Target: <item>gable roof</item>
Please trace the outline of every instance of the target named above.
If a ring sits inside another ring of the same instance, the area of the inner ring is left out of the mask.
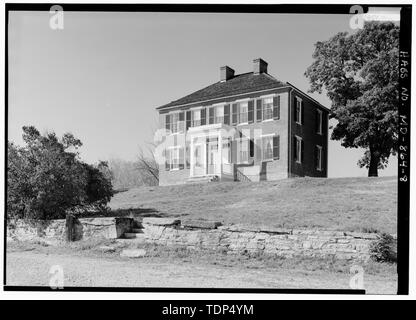
[[[264,90],[278,88],[287,86],[287,84],[278,80],[266,73],[255,74],[252,72],[236,75],[231,79],[224,82],[220,81],[188,95],[184,97],[156,108],[161,109],[204,101],[221,98],[229,96]]]

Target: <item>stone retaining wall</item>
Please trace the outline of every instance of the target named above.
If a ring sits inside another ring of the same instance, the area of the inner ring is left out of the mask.
[[[7,240],[33,241],[43,241],[47,243],[58,243],[66,240],[66,219],[57,219],[55,220],[46,221],[26,220],[18,220],[10,222],[7,229]],[[113,239],[121,237],[123,234],[131,229],[133,221],[131,218],[120,218],[110,217],[108,218],[87,218],[75,219],[74,233],[74,239],[77,240],[95,238],[102,238]]]
[[[205,248],[219,250],[225,253],[262,254],[285,257],[301,256],[320,257],[327,257],[331,256],[340,259],[368,260],[370,256],[370,245],[378,239],[378,235],[373,233],[363,233],[322,230],[290,229],[276,228],[254,228],[238,226],[220,226],[199,221],[181,222],[175,219],[159,218],[144,218],[142,224],[146,242],[164,245],[174,245],[185,246],[191,249]]]

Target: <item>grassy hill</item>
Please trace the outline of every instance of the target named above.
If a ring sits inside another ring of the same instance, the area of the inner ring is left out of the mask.
[[[140,187],[116,194],[109,205],[117,214],[143,216],[158,216],[162,217],[173,216],[192,219],[198,219],[220,221],[226,224],[239,224],[255,226],[265,225],[270,226],[294,228],[305,227],[316,227],[348,231],[379,232],[396,233],[397,219],[397,177],[387,177],[385,178],[334,178],[330,179],[308,178],[300,178],[266,182],[252,183],[225,182],[158,187]]]

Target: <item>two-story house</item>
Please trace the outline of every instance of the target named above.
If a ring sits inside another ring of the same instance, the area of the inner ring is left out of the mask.
[[[274,180],[300,176],[327,177],[328,131],[328,109],[291,84],[279,81],[267,73],[267,63],[261,59],[254,59],[252,72],[235,75],[234,70],[227,66],[220,68],[220,81],[184,97],[157,108],[160,116],[161,128],[166,129],[163,141],[163,156],[160,161],[159,181],[160,185],[180,184],[188,181],[205,180],[218,180],[247,181]]]

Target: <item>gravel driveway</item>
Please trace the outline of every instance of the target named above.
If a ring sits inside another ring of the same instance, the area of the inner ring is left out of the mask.
[[[229,266],[190,262],[177,261],[161,262],[150,261],[145,258],[139,259],[94,257],[78,256],[74,254],[55,254],[32,251],[7,252],[7,284],[25,286],[49,286],[51,266],[60,265],[64,273],[64,286],[111,287],[202,287],[225,288],[330,288],[345,289],[349,288],[350,275],[333,273],[322,271],[291,270],[275,268],[260,268],[254,269],[238,266]],[[383,275],[365,275],[364,282],[368,293],[383,293],[396,294],[396,279],[392,277],[388,278]]]

